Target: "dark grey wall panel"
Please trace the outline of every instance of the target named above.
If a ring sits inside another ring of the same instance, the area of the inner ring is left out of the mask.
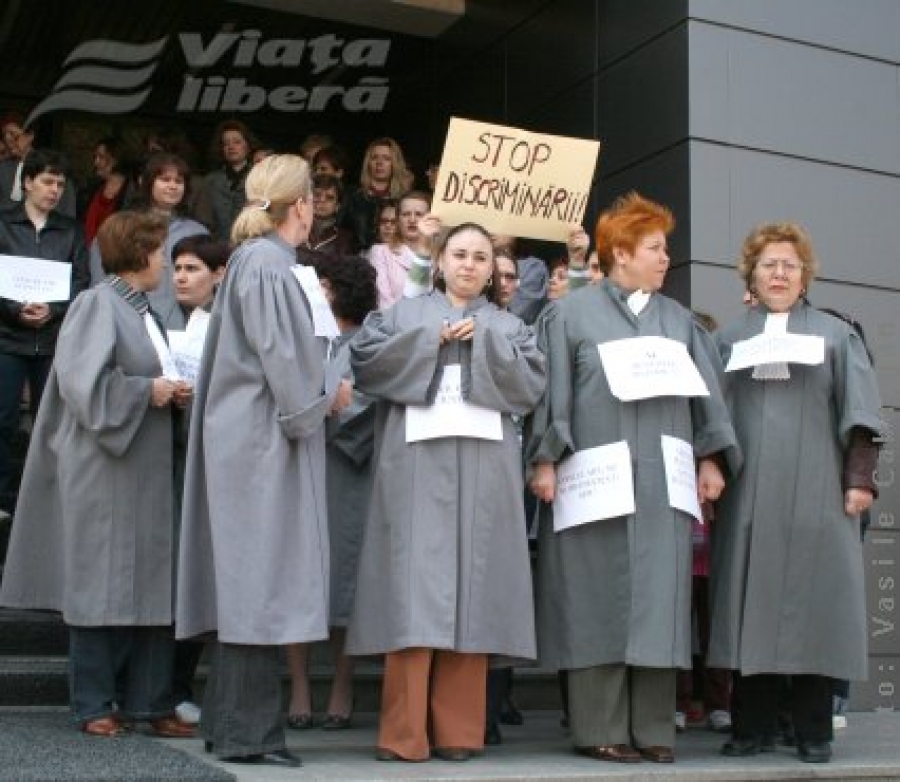
[[[900,175],[900,96],[898,92],[898,69],[895,65],[696,22],[689,23],[691,54],[691,136]]]
[[[737,2],[723,2],[719,0],[689,0],[689,15],[694,18],[755,30],[773,35],[860,54],[865,56],[900,61],[900,4],[894,0],[768,0],[741,0]]]
[[[821,276],[832,280],[900,289],[900,222],[897,218],[900,201],[900,177],[886,176],[746,150],[694,141],[691,145],[692,255],[694,259],[718,263],[730,263],[735,259],[745,235],[758,223],[780,220],[797,220],[810,231],[822,265]]]
[[[688,44],[686,27],[680,26],[656,39],[632,54],[601,72],[598,78],[598,116],[599,136],[606,146],[606,171],[615,172],[682,141],[688,134],[688,95],[687,90]]]
[[[898,325],[897,313],[900,309],[900,292],[844,286],[819,281],[814,283],[809,298],[817,306],[834,308],[850,314],[860,322],[866,332],[875,360],[875,367],[883,405],[900,408],[900,341],[897,337]],[[693,263],[691,279],[691,303],[693,307],[708,310],[721,324],[738,316],[742,311],[743,284],[733,268]],[[896,507],[900,513],[900,502]]]
[[[687,15],[688,0],[666,0],[662,3],[657,0],[599,0],[599,61],[601,68],[633,51],[673,27],[683,23]]]
[[[595,3],[584,0],[556,0],[513,32],[506,40],[509,114],[511,124],[518,123],[545,104],[551,102],[565,89],[589,79],[596,72],[597,49],[597,24]]]

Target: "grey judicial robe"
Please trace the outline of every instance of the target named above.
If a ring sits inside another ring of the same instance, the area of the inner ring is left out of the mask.
[[[653,294],[638,318],[628,308],[624,291],[607,279],[601,285],[584,287],[549,305],[539,320],[539,339],[549,363],[549,389],[534,414],[526,454],[528,463],[560,461],[571,453],[624,440],[629,444],[633,466],[636,514],[597,521],[554,533],[550,506],[543,506],[539,530],[537,581],[538,640],[541,664],[551,668],[574,669],[610,664],[663,668],[691,667],[690,603],[692,563],[691,516],[669,506],[661,447],[661,435],[674,436],[692,444],[697,458],[724,452],[732,472],[739,467],[740,457],[719,382],[721,364],[710,336],[680,304],[660,294]],[[683,342],[709,389],[709,397],[658,397],[624,403],[612,395],[599,356],[598,343],[643,336],[659,336]]]
[[[150,408],[152,379],[161,375],[159,360],[145,328],[143,317],[108,285],[83,292],[70,307],[61,330],[55,358],[31,438],[0,595],[0,602],[10,607],[60,610],[67,624],[79,626],[166,626],[173,622],[174,517],[173,512],[173,432],[171,408]]]
[[[274,233],[244,242],[233,254],[213,305],[191,416],[182,515],[176,629],[179,639],[216,631],[221,643],[275,645],[319,640],[328,636],[329,557],[325,489],[325,447],[323,422],[332,400],[323,390],[324,372],[321,346],[313,332],[308,303],[291,271],[296,251]]]
[[[712,620],[708,665],[737,670],[747,675],[762,673],[807,673],[846,679],[866,678],[866,623],[863,564],[858,520],[845,516],[842,483],[843,455],[853,426],[881,432],[880,404],[874,372],[859,336],[843,322],[800,301],[789,313],[788,332],[825,338],[825,363],[818,366],[789,365],[790,380],[752,380],[752,368],[727,374],[726,384],[736,432],[747,459],[742,474],[724,493],[713,529],[711,566]],[[733,344],[762,333],[768,311],[759,306],[716,333],[724,363],[729,360]]]
[[[354,388],[351,404],[326,420],[327,490],[329,541],[331,556],[330,581],[330,626],[342,626],[348,625],[356,588],[357,572],[365,522],[369,507],[372,485],[375,411],[374,400]],[[349,339],[359,330],[354,329],[343,334],[332,343],[334,351],[332,362],[343,378],[351,379]]]
[[[374,489],[361,557],[356,596],[346,646],[350,654],[370,654],[422,647],[534,659],[535,655],[532,589],[522,501],[523,487],[520,448],[511,414],[525,414],[538,402],[545,385],[544,361],[531,330],[517,318],[478,298],[464,310],[454,309],[444,294],[436,291],[422,297],[401,300],[387,310],[371,313],[350,346],[357,388],[377,399]],[[461,364],[464,396],[472,403],[502,412],[503,441],[451,437],[406,444],[405,433],[406,405],[428,405],[434,397],[444,364]],[[472,342],[438,345],[443,320],[454,321],[474,315],[475,330]]]

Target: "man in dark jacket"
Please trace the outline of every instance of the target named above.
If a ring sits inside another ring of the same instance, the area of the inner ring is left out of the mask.
[[[0,211],[0,254],[55,261],[71,265],[71,288],[69,301],[48,303],[20,302],[0,297],[0,497],[5,495],[9,478],[9,447],[18,427],[20,402],[25,384],[29,385],[32,414],[35,414],[52,361],[58,333],[69,304],[89,283],[88,258],[80,225],[73,219],[56,211],[66,184],[66,162],[59,153],[48,150],[32,150],[24,160],[21,182],[23,201]]]

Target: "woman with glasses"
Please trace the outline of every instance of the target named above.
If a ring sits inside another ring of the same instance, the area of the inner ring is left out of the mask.
[[[722,747],[726,756],[747,756],[773,750],[780,691],[789,677],[790,706],[801,761],[826,763],[831,757],[833,680],[866,678],[866,622],[859,517],[874,501],[880,404],[874,372],[861,338],[848,324],[809,305],[805,298],[818,266],[807,232],[794,223],[761,225],[746,238],[737,268],[756,304],[715,334],[726,369],[733,423],[747,462],[735,483],[725,491],[712,532],[712,625],[708,665],[734,670],[733,738]],[[759,358],[766,338],[769,345],[803,344],[806,355],[785,349]],[[756,345],[756,360],[738,363]]]

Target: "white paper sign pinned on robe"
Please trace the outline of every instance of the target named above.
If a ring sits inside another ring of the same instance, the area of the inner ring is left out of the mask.
[[[611,444],[587,449],[576,453],[559,463],[557,470],[557,482],[556,497],[553,504],[554,531],[558,532],[585,523],[624,516],[636,512],[630,451],[626,440]]]
[[[12,300],[25,303],[46,303],[60,301],[68,301],[70,297],[72,264],[33,258],[5,255],[0,254],[0,296]]]
[[[192,314],[184,331],[168,331],[169,348],[173,360],[182,378],[191,385],[196,385],[207,332],[209,323],[209,313],[197,308]]]
[[[684,440],[666,435],[661,435],[661,442],[669,502],[670,506],[687,513],[703,523],[703,519],[698,497],[695,459],[692,446]]]
[[[406,442],[411,443],[424,440],[451,437],[464,437],[499,441],[503,439],[501,413],[470,403],[462,397],[461,367],[457,364],[445,366],[434,403],[430,406],[406,406]]]
[[[295,265],[292,269],[294,275],[300,284],[310,304],[315,336],[333,339],[340,335],[340,330],[314,269],[308,266]]]
[[[709,392],[705,382],[683,343],[663,337],[650,336],[615,340],[597,345],[610,389],[614,396],[624,402],[662,396],[680,396],[685,397],[708,396]]]
[[[809,365],[822,365],[825,357],[825,342],[823,337],[812,335],[762,333],[752,338],[735,343],[732,347],[731,354],[725,372],[730,372],[755,366],[776,363],[791,363]]]
[[[162,376],[173,381],[177,381],[182,379],[181,375],[173,359],[168,345],[160,327],[149,311],[143,315],[146,330],[156,352],[161,366]]]

